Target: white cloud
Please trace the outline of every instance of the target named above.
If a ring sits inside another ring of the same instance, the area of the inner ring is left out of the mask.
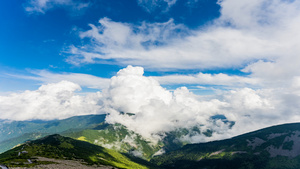
[[[198,134],[191,136],[186,136],[181,139],[192,142],[200,142],[226,138],[272,125],[300,121],[299,108],[299,94],[291,92],[290,89],[283,89],[279,90],[276,88],[254,90],[249,88],[244,88],[234,89],[220,93],[211,97],[205,97],[196,95],[191,92],[185,87],[179,88],[172,92],[162,88],[154,78],[143,76],[143,69],[139,67],[130,67],[120,70],[118,74],[112,78],[110,86],[103,94],[105,110],[109,114],[106,120],[110,123],[120,123],[132,130],[151,140],[162,139],[163,133],[181,128],[190,128],[194,126],[200,126],[202,133],[208,129],[215,131],[212,137],[205,137],[204,135]],[[229,124],[221,120],[213,120],[211,116],[224,115],[230,121],[234,121],[235,125],[230,129]],[[293,84],[294,88],[299,88],[298,79],[295,79]],[[134,113],[135,115],[125,114],[127,113]]]
[[[147,63],[148,66],[152,66],[157,63],[158,60],[153,60],[148,53],[144,53],[147,51],[152,51],[153,46],[159,45],[160,46],[166,46],[168,40],[181,37],[185,35],[186,29],[183,25],[175,25],[172,19],[164,23],[155,23],[151,24],[143,22],[141,25],[136,26],[112,21],[106,17],[99,20],[100,25],[98,26],[92,24],[88,25],[93,29],[84,32],[80,32],[80,38],[90,40],[91,44],[80,47],[70,46],[69,54],[72,55],[66,60],[70,63],[77,65],[83,63],[97,63],[101,62],[108,63],[115,63],[127,66],[129,64],[135,64],[132,62],[142,62]],[[162,54],[160,59],[164,59],[164,55]],[[144,58],[141,61],[140,58]],[[167,64],[165,68],[168,68]],[[162,62],[161,64],[166,64]],[[145,66],[145,64],[140,64]]]
[[[46,85],[42,85],[38,90],[32,91],[28,90],[20,93],[13,93],[7,96],[0,96],[0,115],[1,119],[18,120],[25,120],[38,119],[47,120],[58,119],[62,119],[78,115],[97,114],[101,113],[101,100],[102,95],[98,91],[97,93],[89,94],[85,96],[81,96],[75,93],[75,91],[81,90],[80,86],[74,83],[66,81],[62,81],[58,83],[51,83]]]
[[[71,7],[72,9],[73,10],[78,11],[82,9],[87,8],[89,5],[89,3],[85,3],[79,2],[72,0],[28,0],[26,4],[25,5],[25,11],[29,12],[30,13],[41,13],[43,14],[50,9],[57,7]]]
[[[142,7],[148,12],[150,13],[154,11],[158,8],[162,11],[168,11],[169,9],[170,8],[175,4],[177,0],[137,0],[138,4]]]
[[[70,52],[71,56],[68,61],[75,64],[105,62],[123,65],[139,65],[144,67],[148,70],[197,69],[232,68],[238,68],[243,69],[245,66],[250,65],[245,70],[255,76],[258,74],[264,74],[262,68],[276,76],[276,72],[281,71],[279,75],[283,77],[288,73],[290,77],[297,72],[295,69],[300,66],[298,53],[300,49],[299,39],[300,1],[284,1],[276,0],[252,1],[224,0],[219,2],[221,9],[221,16],[212,24],[197,30],[189,30],[183,26],[174,24],[172,20],[166,23],[144,23],[140,25],[134,25],[112,21],[106,18],[100,20],[98,25],[90,25],[92,29],[81,33],[80,38],[90,39],[91,43],[84,46],[72,46]],[[276,71],[266,69],[272,65]],[[113,36],[112,35],[123,35],[121,36]]]
[[[181,127],[192,127],[196,125],[211,125],[209,120],[211,116],[215,115],[219,112],[221,107],[225,105],[223,102],[215,99],[211,100],[200,99],[186,88],[184,87],[176,89],[173,93],[161,87],[158,82],[151,77],[147,77],[143,76],[143,69],[140,67],[136,67],[128,66],[128,67],[119,71],[117,76],[112,77],[110,87],[105,91],[102,92],[105,99],[106,110],[109,114],[106,120],[110,123],[119,123],[149,139],[156,140],[161,138],[159,135],[165,132],[171,131]],[[125,113],[134,113],[135,115],[131,116]]]
[[[164,85],[187,84],[210,85],[216,85],[227,86],[237,88],[235,87],[255,86],[259,86],[260,79],[253,78],[234,75],[229,75],[221,73],[217,74],[201,73],[201,72],[197,74],[184,75],[174,74],[176,75],[157,76],[153,76],[153,78],[157,80],[160,84]]]
[[[140,67],[135,67],[129,66],[125,69],[123,69],[118,72],[117,76],[112,77],[108,90],[102,92],[108,97],[107,101],[109,101],[111,106],[115,109],[119,111],[127,113],[127,112],[132,113],[139,113],[140,109],[144,106],[149,104],[153,100],[158,100],[168,105],[172,97],[171,93],[160,86],[159,83],[150,77],[143,76],[144,70]]]
[[[229,75],[221,73],[215,74],[203,73],[185,75],[183,74],[176,74],[161,76],[148,76],[156,80],[161,85],[183,85],[181,84],[188,85],[209,85],[220,86],[228,88],[245,87],[253,87],[258,88],[262,80],[257,78],[253,78],[245,76]],[[88,74],[74,73],[68,73],[64,72],[60,73],[55,73],[45,70],[29,70],[30,75],[15,74],[11,74],[3,73],[9,78],[17,78],[21,79],[32,80],[40,82],[43,84],[53,83],[57,83],[64,80],[72,82],[77,84],[81,86],[81,87],[85,87],[93,89],[98,89],[100,90],[108,88],[110,82],[110,78],[103,78]]]
[[[46,70],[32,70],[28,72],[34,75],[27,75],[11,74],[7,74],[8,76],[16,78],[32,80],[38,81],[43,83],[44,84],[53,83],[57,83],[64,80],[72,82],[77,84],[81,86],[81,87],[85,87],[95,89],[100,89],[100,90],[108,87],[110,81],[111,80],[107,78],[103,78],[87,74],[75,73],[65,73],[67,72],[61,73],[56,73],[50,72]]]

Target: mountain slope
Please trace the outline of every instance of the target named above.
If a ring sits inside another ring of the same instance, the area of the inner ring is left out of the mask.
[[[43,164],[52,163],[48,161],[36,161],[37,157],[45,157],[54,159],[71,160],[75,160],[80,161],[85,164],[92,165],[106,165],[113,166],[119,168],[129,168],[144,169],[151,168],[133,161],[135,160],[135,158],[126,156],[115,151],[111,150],[82,141],[76,140],[66,137],[55,134],[33,141],[28,142],[24,144],[6,152],[0,155],[0,163],[4,164],[10,167],[15,166],[28,167]],[[148,163],[139,159],[139,163],[147,164]]]
[[[10,149],[11,148],[28,140],[34,140],[50,134],[60,133],[72,130],[82,130],[88,128],[93,127],[99,123],[103,122],[105,118],[105,115],[88,115],[86,116],[76,116],[66,119],[62,120],[42,121],[24,121],[2,122],[0,124],[0,153]]]
[[[300,123],[295,123],[293,124],[288,124],[270,127],[236,137],[230,139],[198,144],[193,144],[187,145],[180,149],[160,156],[155,157],[150,161],[164,168],[194,168],[205,169],[219,168],[228,169],[256,168],[265,169],[287,169],[300,168]]]
[[[148,141],[138,134],[133,132],[129,130],[124,126],[117,124],[112,125],[110,124],[102,123],[94,128],[80,131],[73,132],[69,132],[61,133],[65,136],[73,138],[79,140],[86,141],[93,144],[102,146],[111,149],[124,153],[128,153],[133,155],[139,157],[146,159],[150,159],[156,152],[160,150],[163,145],[161,144],[155,144]]]

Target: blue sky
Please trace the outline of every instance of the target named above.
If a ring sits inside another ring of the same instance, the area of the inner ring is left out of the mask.
[[[2,74],[27,74],[29,70],[48,70],[52,72],[63,72],[84,73],[109,78],[114,75],[118,70],[127,65],[113,64],[88,64],[76,65],[65,62],[68,55],[65,51],[70,45],[78,45],[84,43],[78,36],[78,32],[89,29],[88,24],[97,24],[100,19],[106,17],[111,19],[112,21],[138,25],[143,22],[154,23],[158,22],[162,23],[173,19],[175,24],[182,24],[190,29],[197,29],[212,20],[218,17],[220,6],[216,4],[216,1],[179,1],[169,7],[167,3],[163,1],[156,4],[146,3],[140,3],[136,0],[124,1],[78,1],[74,2],[68,1],[64,4],[60,4],[54,1],[49,1],[43,6],[38,6],[39,1],[19,0],[17,1],[2,1],[0,7],[1,14],[0,14],[2,25],[0,29],[1,34],[0,47],[0,62]],[[31,86],[36,83],[9,77],[2,77],[1,84],[1,92],[20,90],[25,90],[24,85],[30,89],[37,88],[37,86]],[[171,71],[159,71],[146,69],[146,75],[154,75],[167,73]],[[80,10],[73,7],[81,3],[88,5]],[[26,10],[28,7],[34,9],[35,6],[36,10],[30,11]],[[195,72],[197,70],[190,70],[187,72]],[[177,72],[178,70],[173,70],[170,72]],[[185,70],[179,70],[185,73]]]
[[[275,124],[300,121],[300,39],[300,1],[291,0],[136,0],[16,0],[14,1],[0,1],[0,119],[21,120],[41,119],[46,120],[67,118],[76,115],[109,113],[107,123],[120,123],[137,132],[150,137],[162,131],[169,131],[179,127],[190,127],[194,125],[201,125],[218,131],[211,139],[223,138]],[[236,124],[231,130],[223,123],[212,123],[211,116],[222,115]],[[191,142],[207,141],[202,136],[191,138]],[[135,112],[136,116],[126,117],[118,112]]]

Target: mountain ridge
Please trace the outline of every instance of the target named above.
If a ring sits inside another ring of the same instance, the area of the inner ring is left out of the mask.
[[[197,169],[208,168],[226,168],[230,169],[251,168],[263,168],[267,169],[272,168],[272,169],[279,168],[277,169],[290,168],[300,168],[300,123],[288,123],[290,124],[285,124],[273,126],[237,136],[229,139],[208,142],[206,143],[188,144],[179,149],[169,153],[164,154],[158,157],[153,157],[152,162],[164,168],[193,168]]]
[[[124,168],[132,169],[130,168],[143,169],[152,168],[151,166],[147,167],[143,165],[147,164],[147,162],[133,157],[129,157],[115,151],[111,150],[83,141],[77,140],[67,137],[62,136],[58,134],[53,134],[33,141],[29,141],[8,151],[4,153],[0,154],[0,163],[4,164],[10,167],[32,167],[37,166],[41,164],[50,164],[53,162],[42,161],[38,161],[38,157],[42,157],[50,159],[70,160],[77,161],[81,162],[82,164],[90,166],[91,165],[100,167],[103,166],[110,166],[120,168]],[[139,161],[139,165],[135,160]]]

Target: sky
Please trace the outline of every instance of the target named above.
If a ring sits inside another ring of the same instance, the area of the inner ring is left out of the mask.
[[[107,114],[106,123],[120,123],[151,140],[160,140],[162,132],[167,132],[182,128],[191,128],[199,125],[203,131],[209,129],[216,132],[209,139],[200,134],[181,138],[191,142],[198,142],[226,138],[272,125],[300,121],[300,56],[300,1],[292,0],[129,0],[13,0],[15,1],[0,1],[0,120],[28,120],[39,119],[43,120],[62,119],[77,115],[98,114]],[[236,124],[232,127],[224,120],[211,118],[221,115]],[[125,113],[135,113],[133,117]]]

